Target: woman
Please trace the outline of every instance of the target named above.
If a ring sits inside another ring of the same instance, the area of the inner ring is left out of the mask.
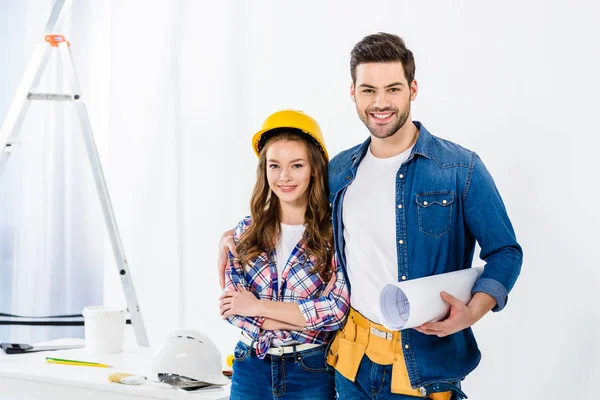
[[[253,136],[253,148],[259,159],[256,182],[251,199],[251,217],[244,218],[236,227],[234,234],[239,260],[235,260],[231,254],[226,272],[226,290],[220,297],[221,316],[243,330],[236,348],[230,399],[333,399],[335,395],[333,370],[326,364],[326,350],[336,330],[341,327],[349,305],[349,296],[345,278],[335,262],[330,210],[327,192],[327,164],[328,158],[320,128],[314,119],[300,111],[286,110],[271,114],[263,125],[263,129]]]

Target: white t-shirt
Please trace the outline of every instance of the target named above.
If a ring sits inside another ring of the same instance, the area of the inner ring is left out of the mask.
[[[279,279],[279,287],[281,287],[281,278],[283,271],[292,252],[304,234],[305,229],[305,225],[287,225],[282,223],[280,224],[281,230],[281,237],[276,247],[277,261],[277,268]],[[297,341],[291,340],[284,343],[284,342],[278,339],[272,339],[272,345],[276,346],[289,345],[297,343]]]
[[[281,237],[276,247],[278,276],[281,277],[288,260],[292,252],[300,240],[305,230],[305,225],[287,225],[282,223],[280,224],[281,230]]]
[[[349,281],[351,282],[351,306],[373,322],[381,323],[377,311],[379,293],[386,284],[398,282],[398,262],[396,246],[396,174],[400,167],[409,157],[412,149],[411,147],[402,153],[394,157],[382,159],[374,157],[370,148],[359,165],[355,179],[348,187],[343,202],[342,216],[344,229],[345,251]]]

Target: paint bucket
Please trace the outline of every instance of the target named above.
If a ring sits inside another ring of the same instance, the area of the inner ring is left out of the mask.
[[[83,310],[85,333],[85,339],[86,349],[93,352],[102,353],[118,353],[123,351],[125,325],[126,319],[124,310],[112,307],[100,306],[86,306]]]

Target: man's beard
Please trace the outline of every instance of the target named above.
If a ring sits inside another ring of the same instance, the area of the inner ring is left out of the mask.
[[[406,109],[401,114],[397,108],[386,107],[382,109],[374,108],[367,109],[364,113],[358,112],[360,118],[372,135],[380,139],[385,139],[395,134],[407,121],[410,114],[410,102],[409,102]],[[382,127],[375,124],[371,125],[369,122],[369,112],[394,112],[396,117],[396,122],[395,122],[388,126],[382,131]]]

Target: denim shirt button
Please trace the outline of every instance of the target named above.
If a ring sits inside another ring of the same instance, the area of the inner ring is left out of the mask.
[[[406,280],[407,278],[407,277],[403,275],[401,278],[402,280]]]
[[[404,241],[403,240],[399,240],[399,244],[402,244],[400,245],[404,244]]]
[[[406,348],[404,349],[409,349],[409,345],[407,344],[406,343],[404,347]]]
[[[399,174],[399,178],[402,179],[404,178],[404,175],[403,174]]]

